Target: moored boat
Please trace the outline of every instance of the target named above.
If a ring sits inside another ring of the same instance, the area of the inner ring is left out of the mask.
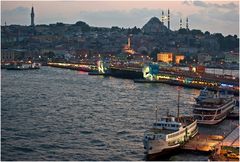
[[[206,124],[210,125],[219,123],[220,122],[226,118],[227,116],[233,109],[236,104],[235,98],[227,95],[221,95],[218,93],[213,97],[209,97],[198,102],[194,105],[193,113],[195,118],[199,124]]]
[[[174,150],[178,148],[188,141],[198,133],[197,121],[191,116],[179,116],[179,98],[180,94],[178,92],[178,112],[177,117],[176,117],[169,115],[162,117],[159,121],[157,118],[157,108],[156,111],[156,122],[154,122],[152,128],[151,128],[144,133],[143,143],[145,151],[147,158],[151,159],[157,156],[168,154],[171,150]]]
[[[179,147],[196,135],[198,132],[197,124],[196,120],[193,119],[193,117],[187,116],[183,116],[175,118],[176,117],[170,116],[166,116],[168,117],[162,117],[159,121],[154,123],[152,128],[148,130],[144,133],[144,137],[143,141],[145,152],[149,158],[156,156],[163,155],[167,153],[171,150],[175,149]]]
[[[7,66],[6,67],[7,70],[29,70],[40,69],[40,64],[38,63],[27,64],[17,63],[12,63]]]

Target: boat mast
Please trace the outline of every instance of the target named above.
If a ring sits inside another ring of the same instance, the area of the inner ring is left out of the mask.
[[[158,115],[157,117],[158,109],[156,105],[155,111],[156,115],[155,113],[156,117],[156,122],[157,124],[157,119]]]
[[[178,120],[179,118],[179,106],[180,94],[180,89],[178,89],[178,99],[177,108],[178,108],[177,115]]]

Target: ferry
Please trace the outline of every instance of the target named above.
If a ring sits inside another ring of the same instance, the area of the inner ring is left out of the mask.
[[[158,121],[157,114],[157,108],[156,111],[156,122],[154,122],[152,128],[151,128],[144,133],[143,143],[145,151],[145,153],[149,159],[153,159],[155,157],[160,155],[164,155],[168,154],[171,150],[179,148],[181,146],[192,138],[198,133],[197,120],[195,119],[191,116],[179,116],[179,105],[180,91],[178,91],[178,110],[177,117],[172,116],[167,114],[167,116],[163,117],[159,120]]]
[[[159,122],[158,120],[157,122],[153,123],[153,127],[145,132],[144,135],[143,143],[144,145],[145,153],[149,159],[156,157],[154,156],[165,155],[167,154],[174,149],[176,149],[183,145],[183,144],[192,138],[198,133],[197,122],[193,117],[189,116],[173,117],[175,116],[168,116],[166,117],[162,117]]]
[[[236,104],[234,97],[227,96],[225,95],[220,95],[219,93],[215,95],[214,96],[214,97],[207,98],[200,101],[195,104],[193,110],[193,114],[195,119],[197,119],[197,122],[200,124],[206,124],[211,125],[216,124],[220,122],[225,119],[230,112],[233,111],[234,107]]]

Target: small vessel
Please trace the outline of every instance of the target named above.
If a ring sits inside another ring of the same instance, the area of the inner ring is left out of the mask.
[[[198,102],[194,105],[193,113],[195,118],[199,124],[207,124],[209,125],[216,124],[220,122],[226,118],[229,113],[233,110],[235,105],[236,105],[236,101],[233,96],[226,95],[222,95],[219,93],[218,93],[212,97],[208,97]]]
[[[178,117],[176,117],[168,115],[164,117],[162,117],[159,121],[157,118],[157,109],[156,112],[156,122],[154,122],[152,128],[148,130],[144,133],[143,143],[144,145],[145,153],[149,159],[156,157],[154,156],[164,155],[170,152],[171,150],[176,149],[183,145],[186,142],[196,135],[198,132],[197,122],[193,117],[189,116],[179,116],[179,103],[178,105]]]
[[[40,64],[38,63],[27,64],[17,63],[15,62],[10,64],[5,68],[8,70],[29,70],[40,69]]]

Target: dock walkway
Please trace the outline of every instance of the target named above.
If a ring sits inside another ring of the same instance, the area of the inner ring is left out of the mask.
[[[240,126],[236,127],[222,142],[222,146],[228,146],[239,147],[239,132]]]
[[[205,135],[199,134],[197,135],[192,139],[187,142],[182,148],[184,150],[199,151],[204,152],[208,152],[213,151],[215,146],[220,143],[223,139],[223,136],[217,135]]]

